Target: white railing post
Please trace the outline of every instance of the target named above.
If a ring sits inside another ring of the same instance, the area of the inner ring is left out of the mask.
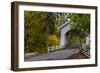
[[[47,53],[49,53],[49,46],[47,49]]]

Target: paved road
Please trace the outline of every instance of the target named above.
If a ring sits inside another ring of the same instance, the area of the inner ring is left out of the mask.
[[[62,49],[64,50],[60,50],[52,52],[48,54],[44,54],[39,56],[32,57],[30,58],[24,60],[26,61],[36,61],[49,60],[62,60],[66,59],[72,55],[79,52],[79,49]]]

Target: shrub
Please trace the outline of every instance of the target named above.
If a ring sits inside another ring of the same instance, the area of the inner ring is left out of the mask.
[[[55,35],[50,35],[49,34],[48,39],[49,46],[54,46],[59,45],[60,41],[60,39]]]

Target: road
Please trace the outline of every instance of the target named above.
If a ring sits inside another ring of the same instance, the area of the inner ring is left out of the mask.
[[[72,55],[79,52],[79,49],[63,49],[61,50],[55,51],[47,54],[43,54],[43,55],[33,57],[25,59],[25,61],[37,61],[50,60],[62,60],[66,59]]]

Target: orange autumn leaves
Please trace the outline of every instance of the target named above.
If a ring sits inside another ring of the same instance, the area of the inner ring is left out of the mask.
[[[49,35],[48,38],[49,46],[55,46],[60,44],[60,40],[59,37],[58,37],[55,35]]]

